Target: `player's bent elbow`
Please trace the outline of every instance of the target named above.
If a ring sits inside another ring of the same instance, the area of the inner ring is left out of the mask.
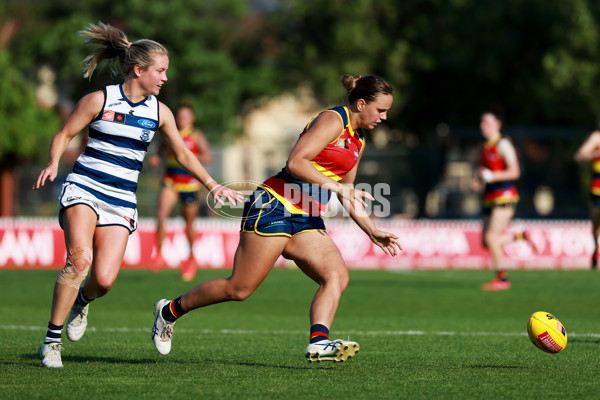
[[[299,175],[303,169],[302,166],[302,159],[300,159],[296,157],[291,157],[288,161],[286,165],[286,171],[290,173],[295,176],[299,176]]]

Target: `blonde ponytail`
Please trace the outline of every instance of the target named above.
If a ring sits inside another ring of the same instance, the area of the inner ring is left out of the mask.
[[[110,25],[100,22],[96,25],[90,23],[87,28],[77,33],[81,36],[86,39],[84,43],[98,46],[83,61],[84,78],[90,79],[95,69],[102,63],[110,63],[113,59],[117,60],[116,64],[111,64],[111,70],[116,76],[120,72],[127,78],[137,63],[145,70],[152,65],[154,55],[161,54],[168,54],[167,49],[161,44],[152,40],[146,39],[142,39],[131,43],[124,32]]]

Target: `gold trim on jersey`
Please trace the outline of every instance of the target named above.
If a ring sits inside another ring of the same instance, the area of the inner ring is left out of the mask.
[[[336,181],[341,181],[342,177],[325,168],[313,161],[311,161],[312,165],[320,172],[327,177],[328,177]]]
[[[284,197],[275,192],[274,190],[266,186],[262,185],[258,186],[266,190],[281,202],[284,207],[290,212],[294,214],[303,214],[308,215],[308,213],[292,204],[291,202]]]

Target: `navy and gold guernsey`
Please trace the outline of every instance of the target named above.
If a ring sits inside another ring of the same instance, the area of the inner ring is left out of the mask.
[[[264,236],[275,235],[293,236],[294,234],[309,230],[326,230],[321,217],[331,196],[331,192],[322,188],[315,184],[310,184],[288,173],[284,167],[279,173],[265,181],[248,199],[245,204],[241,232],[253,232]],[[363,129],[354,130],[350,124],[348,107],[339,106],[324,111],[313,118],[306,126],[300,136],[304,135],[308,131],[318,115],[327,112],[332,112],[339,116],[342,122],[343,128],[338,137],[328,144],[311,162],[316,169],[324,175],[338,182],[355,166],[359,159],[364,145]]]
[[[597,207],[600,206],[600,157],[598,157],[593,160],[592,165],[592,169],[593,175],[590,184],[590,196],[593,206]]]

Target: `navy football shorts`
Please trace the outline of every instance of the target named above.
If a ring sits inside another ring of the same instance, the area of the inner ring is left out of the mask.
[[[312,216],[304,214],[294,214],[289,212],[279,200],[266,190],[259,187],[254,192],[246,201],[244,207],[244,211],[241,226],[241,232],[252,232],[264,236],[286,236],[290,237],[296,234],[307,231],[326,231],[324,222],[322,218],[318,216]]]

